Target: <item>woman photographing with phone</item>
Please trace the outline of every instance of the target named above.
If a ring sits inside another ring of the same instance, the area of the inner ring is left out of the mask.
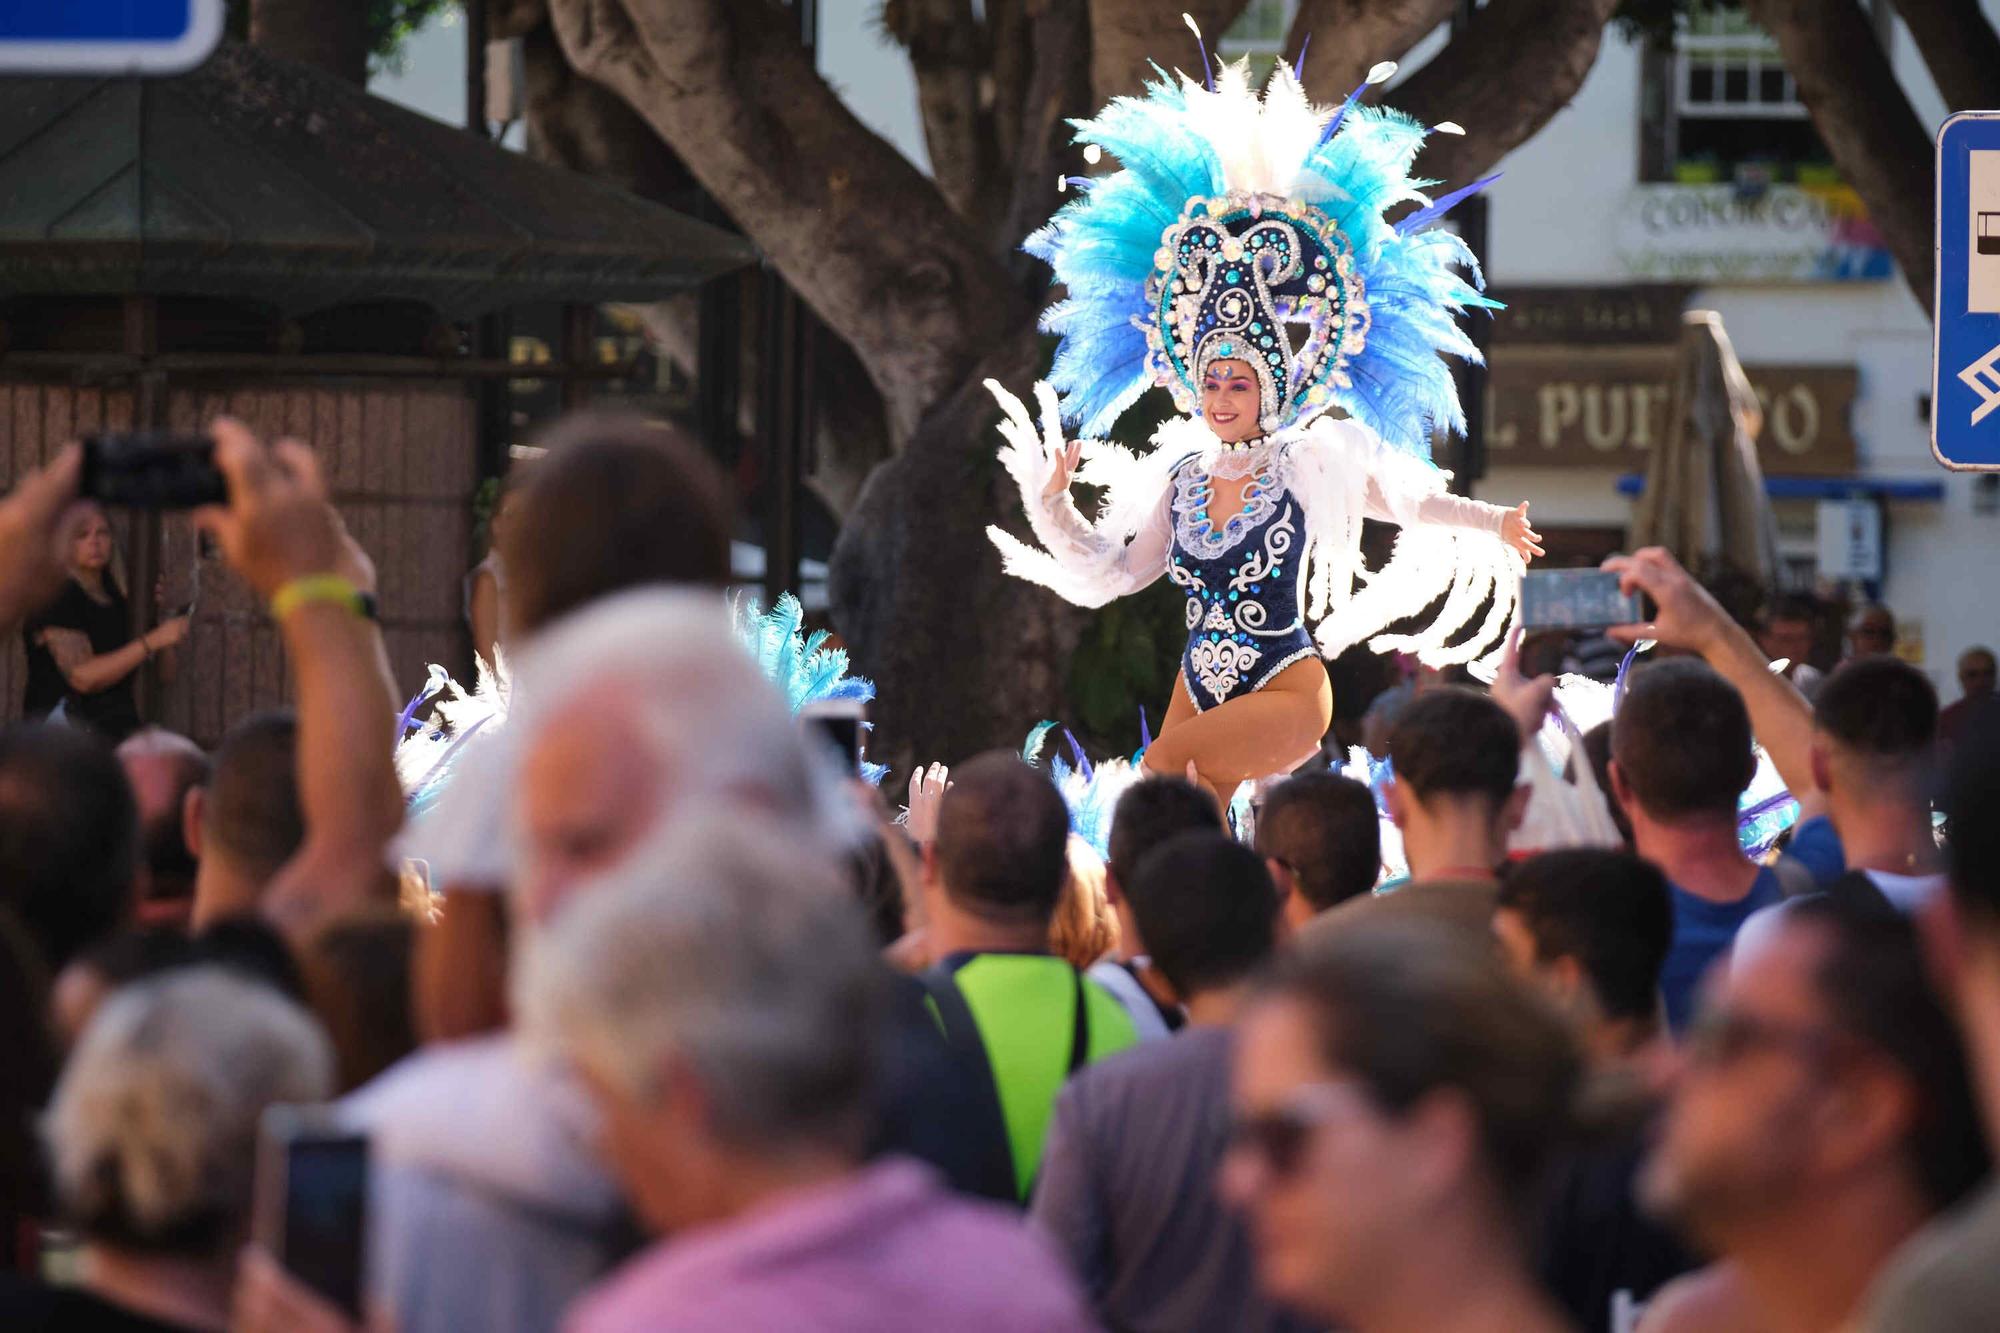
[[[28,718],[50,717],[59,707],[61,719],[93,728],[116,744],[141,726],[132,683],[139,668],[158,654],[169,651],[185,638],[189,623],[186,616],[171,617],[134,638],[122,571],[108,518],[100,505],[89,501],[77,506],[65,555],[69,581],[55,602],[23,629],[28,668],[23,711]]]

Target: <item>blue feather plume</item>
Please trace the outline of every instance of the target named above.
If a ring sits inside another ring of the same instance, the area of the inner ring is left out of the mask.
[[[867,678],[847,675],[849,660],[846,650],[824,647],[829,636],[823,631],[804,634],[804,608],[795,596],[785,592],[767,613],[754,598],[745,599],[735,607],[733,619],[737,637],[765,674],[780,690],[794,715],[809,704],[836,701],[869,702],[875,697],[875,685]],[[877,784],[887,776],[887,767],[863,761],[863,779]]]
[[[1123,792],[1142,778],[1136,757],[1130,761],[1115,759],[1093,764],[1073,734],[1064,727],[1063,734],[1075,762],[1052,755],[1047,769],[1069,812],[1070,831],[1090,844],[1100,856],[1108,859],[1109,836],[1116,805]],[[1025,761],[1038,766],[1048,738],[1059,725],[1053,721],[1043,721],[1030,732],[1021,752]]]

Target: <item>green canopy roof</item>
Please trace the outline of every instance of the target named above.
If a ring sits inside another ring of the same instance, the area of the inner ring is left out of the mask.
[[[264,302],[289,315],[356,301],[415,300],[453,319],[531,301],[647,300],[678,292],[756,258],[748,242],[594,178],[544,164],[366,93],[339,79],[232,42],[198,70],[170,79],[0,78],[0,296],[55,293],[195,295]]]

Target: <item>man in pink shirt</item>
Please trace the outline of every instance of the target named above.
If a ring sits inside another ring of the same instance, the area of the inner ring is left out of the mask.
[[[650,858],[575,899],[538,940],[518,975],[516,1004],[528,1041],[578,1074],[601,1118],[595,1141],[643,1224],[664,1238],[589,1292],[569,1313],[568,1333],[691,1333],[766,1329],[886,1332],[942,1329],[1060,1333],[1092,1327],[1060,1262],[1010,1211],[953,1197],[926,1168],[899,1158],[861,1164],[882,980],[859,912],[833,866],[800,850],[782,829],[745,817],[711,823],[678,856]]]

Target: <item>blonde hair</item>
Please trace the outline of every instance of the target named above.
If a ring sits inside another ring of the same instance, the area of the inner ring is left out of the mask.
[[[234,1243],[248,1215],[259,1119],[272,1103],[319,1101],[332,1090],[333,1058],[326,1036],[310,1016],[271,988],[216,967],[197,967],[126,987],[103,1004],[83,1031],[42,1123],[61,1210],[86,1237],[130,1249],[205,1254]]]
[[[104,574],[105,581],[120,599],[129,598],[124,562],[124,548],[109,512],[100,502],[88,498],[78,501],[64,523],[62,531],[62,562],[67,576],[75,578],[74,547],[84,521],[92,512],[105,522],[112,552]]]
[[[1050,951],[1079,968],[1088,968],[1116,948],[1119,941],[1118,922],[1107,895],[1105,862],[1088,842],[1073,833],[1067,841],[1068,876],[1051,921],[1048,940]]]

